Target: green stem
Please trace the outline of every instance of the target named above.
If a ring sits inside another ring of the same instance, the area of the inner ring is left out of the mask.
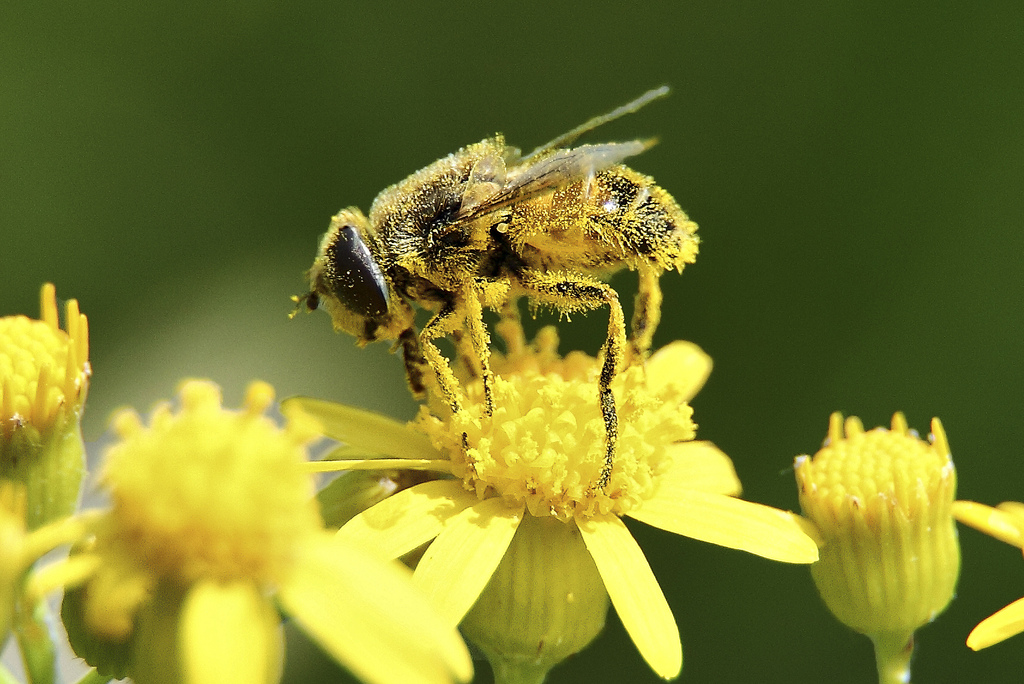
[[[14,630],[21,652],[28,681],[32,684],[54,684],[56,677],[56,651],[48,625],[51,618],[49,608],[45,600],[36,601],[33,605],[26,605],[20,598],[15,606]]]
[[[911,680],[910,663],[914,647],[913,631],[909,633],[888,633],[872,636],[874,647],[877,667],[879,678],[879,684],[910,684]]]

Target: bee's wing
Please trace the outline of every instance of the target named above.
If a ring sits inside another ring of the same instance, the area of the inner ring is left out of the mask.
[[[639,154],[656,143],[654,139],[580,146],[575,148],[557,150],[538,159],[514,166],[508,170],[505,183],[491,195],[462,208],[458,219],[471,220],[501,208],[563,187],[576,181],[586,179],[632,156]]]

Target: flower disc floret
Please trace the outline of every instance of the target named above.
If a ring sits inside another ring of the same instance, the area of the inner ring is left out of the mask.
[[[604,489],[597,489],[605,454],[605,428],[594,388],[600,367],[597,359],[576,352],[562,360],[545,348],[558,343],[551,331],[538,337],[539,349],[493,362],[497,373],[493,383],[494,411],[489,416],[485,409],[482,381],[469,384],[466,408],[443,421],[424,407],[416,423],[452,461],[452,471],[481,497],[500,496],[513,505],[525,503],[532,515],[568,519],[576,515],[625,514],[654,494],[658,476],[668,468],[671,458],[667,451],[671,444],[694,439],[695,431],[687,387],[663,382],[652,393],[645,368],[636,365],[620,373],[612,385],[619,414],[619,433],[611,479]]]
[[[67,331],[59,327],[55,289],[52,284],[45,284],[41,292],[41,315],[39,321],[20,315],[0,318],[0,434],[7,438],[22,425],[31,425],[41,430],[52,426],[62,411],[71,408],[76,418],[84,400],[90,375],[87,318],[79,311],[77,301],[69,300],[66,310]]]
[[[297,537],[319,529],[318,513],[311,501],[311,481],[301,467],[306,444],[314,435],[293,423],[282,431],[263,413],[273,399],[272,388],[261,382],[250,386],[244,409],[238,413],[221,409],[219,389],[210,382],[186,382],[181,391],[182,410],[175,415],[167,404],[156,409],[147,427],[133,411],[117,415],[114,427],[122,440],[109,451],[103,481],[110,488],[114,506],[110,534],[158,574],[189,582],[201,577],[256,578],[269,582],[278,581]]]

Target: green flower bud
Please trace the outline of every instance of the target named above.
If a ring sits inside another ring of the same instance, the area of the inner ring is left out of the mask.
[[[67,331],[59,328],[55,291],[53,284],[45,284],[41,293],[41,321],[18,315],[0,318],[0,479],[23,482],[27,493],[27,524],[29,530],[73,513],[77,505],[84,468],[84,448],[80,428],[80,418],[91,372],[88,360],[88,325],[75,300],[68,301],[66,310]]]
[[[894,414],[891,431],[880,428],[865,432],[860,421],[852,417],[845,421],[845,438],[841,414],[831,415],[828,442],[814,457],[797,457],[796,473],[802,510],[819,528],[823,542],[819,561],[811,566],[812,577],[826,605],[841,622],[873,639],[881,681],[909,681],[909,660],[913,647],[913,632],[936,617],[952,599],[959,572],[960,556],[952,509],[957,479],[946,438],[938,418],[932,420],[932,440],[928,443],[909,430],[903,414]]]

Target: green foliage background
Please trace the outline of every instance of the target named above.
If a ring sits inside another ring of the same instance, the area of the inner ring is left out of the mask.
[[[691,338],[714,356],[716,371],[694,404],[702,438],[714,440],[733,458],[749,499],[795,509],[792,458],[818,448],[833,409],[860,415],[870,428],[900,409],[924,433],[933,414],[944,420],[958,467],[961,497],[990,503],[1024,498],[1021,337],[1024,326],[1024,9],[1015,1],[902,5],[881,2],[687,3],[422,3],[230,2],[66,3],[6,3],[0,16],[0,313],[37,313],[38,285],[52,279],[62,297],[77,297],[91,320],[94,378],[86,423],[87,439],[100,439],[110,409],[128,402],[143,409],[172,393],[181,376],[211,376],[235,405],[248,378],[269,379],[280,391],[331,398],[410,417],[399,362],[381,345],[360,352],[321,315],[285,318],[330,215],[349,203],[367,208],[377,191],[444,154],[498,131],[528,149],[659,84],[671,84],[674,96],[601,130],[592,140],[658,135],[663,142],[632,164],[667,187],[700,225],[702,249],[697,264],[665,277],[665,319],[656,341]],[[869,642],[836,623],[820,604],[805,568],[782,565],[633,525],[681,625],[685,657],[683,682],[867,682],[875,676]],[[976,622],[1024,594],[1024,567],[1018,551],[964,529],[964,563],[958,598],[940,619],[919,634],[915,682],[1018,681],[1024,636],[976,654],[962,644]],[[613,616],[601,641],[551,675],[551,682],[655,681]],[[562,326],[564,347],[597,350],[606,319],[599,313]],[[614,281],[627,296],[635,281],[627,275]],[[307,677],[292,661],[293,680]]]

